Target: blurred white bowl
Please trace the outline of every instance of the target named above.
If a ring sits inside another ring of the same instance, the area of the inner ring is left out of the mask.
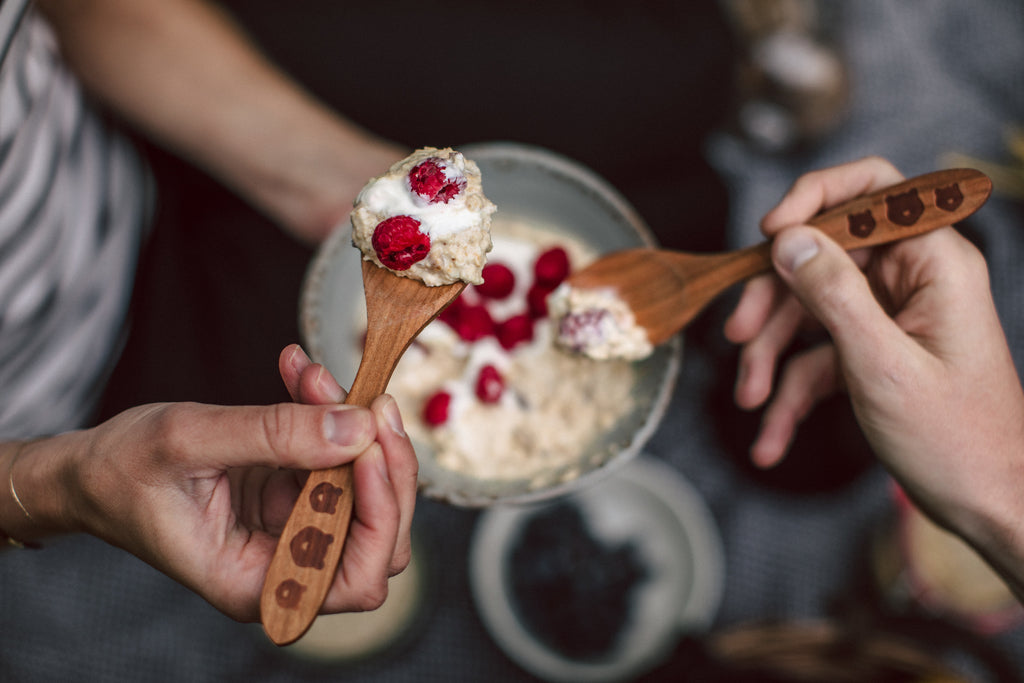
[[[496,218],[518,220],[560,229],[600,253],[656,244],[652,234],[637,213],[616,190],[582,165],[544,149],[512,143],[490,143],[464,146],[459,149],[481,168],[486,196],[498,206]],[[533,502],[566,493],[616,468],[634,458],[657,427],[670,398],[681,363],[681,342],[678,338],[658,348],[652,356],[634,364],[636,379],[632,404],[606,433],[597,434],[572,463],[547,476],[510,480],[481,480],[438,466],[428,443],[415,443],[420,462],[420,489],[426,496],[460,506],[483,507],[498,501]],[[361,334],[357,312],[363,297],[358,250],[351,246],[351,227],[337,230],[319,250],[308,271],[300,303],[300,323],[306,350],[345,386],[350,385],[359,361],[355,349]],[[566,472],[579,470],[580,475],[567,478]]]
[[[610,575],[595,563],[614,561],[602,556],[591,557],[580,550],[580,539],[564,537],[575,531],[547,518],[555,504],[523,506],[495,506],[482,515],[474,531],[469,560],[471,587],[475,605],[486,628],[499,647],[523,668],[546,681],[565,683],[602,683],[631,680],[659,665],[670,655],[684,634],[700,634],[710,627],[718,611],[724,589],[725,567],[724,550],[715,520],[698,491],[669,464],[650,456],[641,456],[595,486],[583,489],[563,499],[577,508],[591,538],[604,547],[632,546],[634,560],[643,569],[629,590],[629,609],[618,624],[598,624],[595,628],[617,627],[618,631],[611,647],[582,659],[572,657],[559,649],[522,615],[529,609],[533,620],[547,620],[560,639],[587,638],[587,627],[610,618],[602,599],[615,606],[615,595],[625,588],[620,585],[608,585]],[[549,583],[544,587],[532,587],[526,577],[516,574],[516,556],[525,553],[544,568],[535,573]],[[554,583],[569,579],[581,587],[550,605],[546,614],[536,614]],[[523,533],[534,517],[544,520],[547,548],[529,546]],[[567,608],[574,617],[580,632],[565,633]],[[532,589],[544,591],[524,604],[522,592]]]

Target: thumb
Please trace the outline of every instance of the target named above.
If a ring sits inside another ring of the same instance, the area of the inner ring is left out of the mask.
[[[894,335],[899,333],[899,329],[875,298],[866,278],[851,257],[836,243],[821,232],[811,227],[800,226],[783,230],[776,236],[772,251],[773,261],[777,272],[812,315],[823,324],[836,344],[841,355],[850,363],[864,362],[877,357],[877,352],[892,344]]]
[[[334,466],[354,459],[372,443],[376,436],[375,416],[366,408],[344,405],[322,405],[314,406],[290,403],[266,406],[210,406],[198,404],[171,404],[165,408],[162,432],[173,434],[170,445],[201,464],[227,467],[259,465],[303,469],[318,469]]]

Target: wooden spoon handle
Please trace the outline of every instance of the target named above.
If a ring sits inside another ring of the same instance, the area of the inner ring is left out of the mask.
[[[874,246],[907,238],[958,222],[970,216],[986,202],[992,191],[992,180],[976,169],[946,169],[914,177],[892,186],[842,203],[808,220],[808,224],[826,233],[846,250]],[[721,256],[714,262],[713,293],[717,294],[732,285],[772,269],[771,239]],[[684,262],[681,267],[689,269],[694,266]],[[712,270],[710,263],[706,268]]]
[[[310,472],[286,525],[269,568],[261,599],[261,619],[268,637],[278,645],[286,645],[300,638],[312,624],[333,582],[348,531],[353,507],[352,464],[346,464],[338,467]],[[376,397],[385,391],[390,375],[362,368],[378,368],[365,356],[344,403],[368,407]]]
[[[985,174],[973,169],[948,169],[921,175],[884,189],[844,203],[815,217],[807,222],[826,233],[847,250],[877,245],[918,235],[962,220],[973,213],[985,203],[992,191],[992,182]]]

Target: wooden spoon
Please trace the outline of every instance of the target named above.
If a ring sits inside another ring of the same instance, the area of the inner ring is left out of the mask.
[[[734,284],[771,269],[771,241],[736,251],[712,254],[696,254],[652,248],[637,248],[607,254],[568,278],[570,287],[581,289],[611,288],[633,311],[637,324],[646,330],[652,346],[663,343],[681,330],[718,295]],[[993,184],[985,174],[973,169],[951,169],[926,174],[841,204],[807,221],[849,250],[900,240],[960,221],[975,212],[989,198]]]
[[[332,584],[348,530],[353,506],[352,466],[346,465],[330,469],[311,472],[284,528],[266,577],[261,598],[261,619],[269,639],[279,645],[286,645],[300,638],[312,624]],[[345,403],[366,407],[385,390],[395,367],[406,349],[419,332],[462,292],[466,282],[430,287],[417,280],[399,276],[364,259],[362,266],[368,324],[363,356]]]

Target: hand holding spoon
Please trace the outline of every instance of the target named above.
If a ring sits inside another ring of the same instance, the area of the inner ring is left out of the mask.
[[[570,276],[567,282],[572,289],[609,289],[632,310],[637,325],[644,329],[652,346],[663,343],[681,330],[716,297],[734,284],[771,269],[771,242],[767,241],[738,251],[713,254],[696,254],[652,248],[639,248],[610,253]],[[845,202],[810,219],[807,223],[823,231],[847,250],[883,244],[921,234],[963,220],[983,205],[992,192],[992,182],[985,174],[973,169],[949,169],[922,175],[870,194]]]
[[[353,506],[352,468],[350,464],[330,469],[311,472],[282,533],[265,581],[261,601],[261,619],[267,634],[275,644],[286,645],[300,638],[313,622],[333,582],[348,530]],[[466,282],[430,287],[417,280],[399,276],[364,259],[362,266],[368,325],[363,356],[345,403],[366,406],[383,393],[401,356],[417,334],[462,292]]]

